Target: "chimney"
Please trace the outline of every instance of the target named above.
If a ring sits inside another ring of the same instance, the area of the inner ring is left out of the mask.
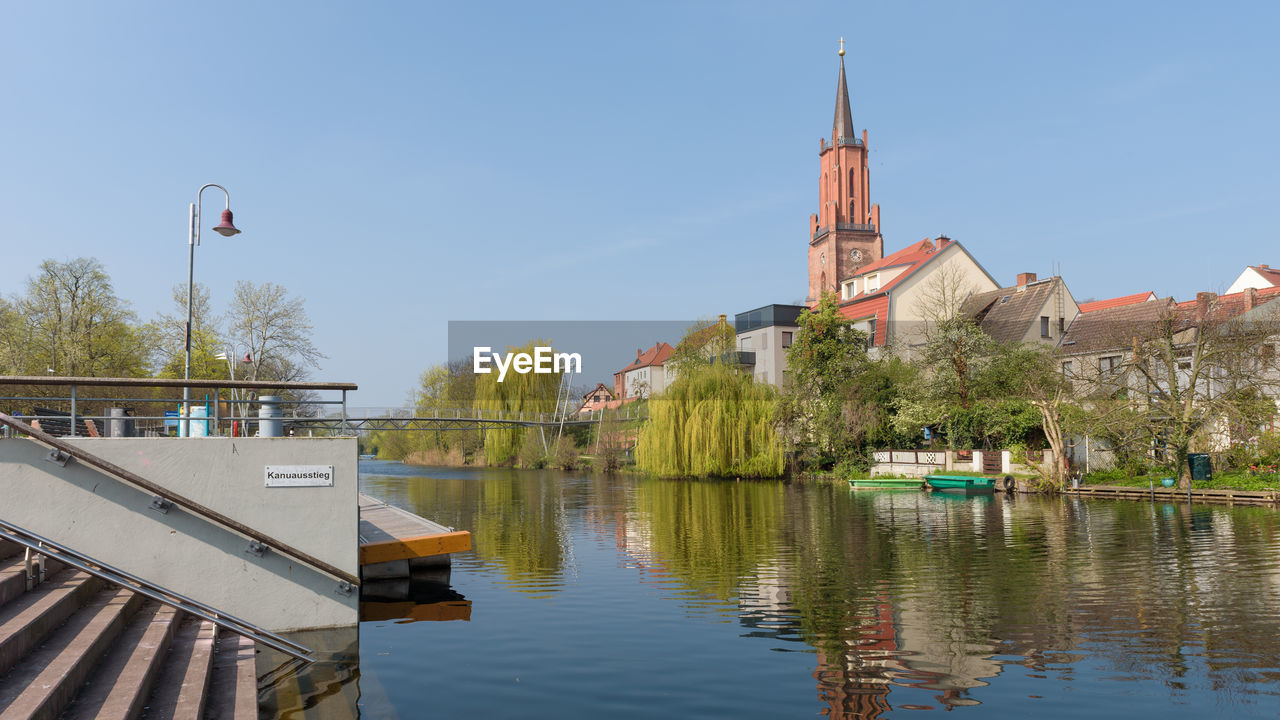
[[[1249,287],[1244,292],[1244,312],[1249,312],[1255,307],[1257,300],[1257,293],[1256,289]]]
[[[1037,277],[1035,273],[1019,273],[1017,276],[1017,287],[1020,289],[1024,289],[1030,283],[1036,281]]]
[[[1198,292],[1196,298],[1196,322],[1202,322],[1207,318],[1211,302],[1217,297],[1215,293],[1209,292]]]
[[[637,353],[636,358],[637,361],[640,360],[642,352],[641,349],[637,349]]]
[[[1270,270],[1270,266],[1267,264],[1261,264],[1257,266],[1258,268],[1266,270]]]

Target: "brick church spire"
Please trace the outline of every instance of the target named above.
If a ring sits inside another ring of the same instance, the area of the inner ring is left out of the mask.
[[[841,138],[854,138],[854,132],[845,72],[843,39],[841,39],[841,47],[839,51],[840,64],[832,138],[833,144]]]
[[[879,206],[869,202],[868,134],[865,129],[860,137],[855,136],[844,64],[844,41],[842,37],[839,53],[840,59],[835,111],[831,140],[821,139],[819,147],[820,168],[819,209],[810,219],[809,281],[808,298],[814,303],[826,292],[839,292],[841,282],[853,276],[858,268],[883,257],[883,242],[880,232]]]

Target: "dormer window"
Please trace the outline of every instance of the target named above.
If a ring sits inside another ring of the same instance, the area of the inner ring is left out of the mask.
[[[880,277],[878,273],[874,273],[866,276],[866,292],[869,293],[879,290],[880,286]]]
[[[854,279],[844,282],[842,285],[842,300],[848,300],[858,294],[858,280]]]

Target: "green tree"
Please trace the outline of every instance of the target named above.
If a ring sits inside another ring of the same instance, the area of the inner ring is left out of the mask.
[[[1003,348],[997,361],[1006,377],[1011,380],[1012,390],[1040,413],[1041,430],[1053,456],[1047,481],[1052,488],[1060,489],[1066,484],[1066,439],[1068,431],[1079,424],[1080,408],[1076,401],[1073,384],[1063,373],[1060,356],[1053,348],[1039,344],[1020,344]]]
[[[847,319],[840,314],[836,297],[833,293],[826,293],[812,312],[802,313],[798,320],[799,327],[787,352],[788,381],[784,389],[779,406],[779,419],[791,442],[797,445],[813,445],[820,456],[832,461],[848,458],[854,450],[847,431],[848,422],[859,410],[854,410],[846,419],[846,411],[855,380],[868,369],[867,335],[853,328]],[[858,403],[858,409],[865,409],[865,405]]]
[[[718,320],[703,319],[697,321],[687,329],[671,357],[666,363],[674,369],[677,378],[681,372],[691,372],[712,362],[717,361],[731,360],[736,347],[736,334],[733,327],[727,323],[725,316],[721,316]]]
[[[191,377],[199,379],[221,379],[230,377],[227,362],[216,356],[228,349],[228,342],[221,331],[221,317],[212,311],[209,290],[202,284],[196,283],[192,297]],[[175,285],[172,291],[172,313],[160,313],[145,329],[153,339],[153,363],[160,377],[179,378],[184,377],[187,306],[187,286]]]
[[[310,369],[319,368],[319,361],[326,357],[313,344],[311,338],[313,329],[302,298],[290,296],[284,287],[270,282],[259,284],[246,281],[237,281],[227,318],[230,340],[244,343],[249,347],[251,362],[247,368],[247,380],[297,381],[306,378]]]
[[[555,410],[562,373],[522,373],[511,371],[500,382],[498,372],[475,375],[475,407],[488,415],[535,415],[541,413],[551,413]],[[486,465],[503,465],[515,461],[526,441],[526,435],[536,435],[540,444],[545,441],[538,428],[513,427],[486,430],[484,444]],[[533,356],[536,348],[552,346],[550,340],[534,340],[520,347],[507,347],[507,353],[526,353]],[[543,444],[544,455],[548,448]]]
[[[917,436],[923,426],[940,429],[949,447],[972,445],[990,447],[1025,442],[1041,425],[1041,414],[1021,395],[1024,388],[1015,365],[1007,361],[1004,351],[969,318],[957,316],[943,319],[931,328],[924,345],[913,360],[917,370],[913,382],[905,385],[895,403],[894,427],[904,435]]]
[[[777,394],[772,386],[754,383],[750,376],[723,362],[714,362],[699,366],[688,366],[662,394],[649,400],[649,420],[640,430],[636,450],[637,468],[661,477],[778,477],[784,469],[782,443],[776,428]]]
[[[14,332],[31,344],[23,357],[24,369],[28,374],[44,374],[49,371],[62,376],[135,377],[148,375],[149,339],[135,324],[135,317],[127,303],[116,296],[109,276],[100,262],[92,258],[79,258],[63,262],[47,260],[41,263],[39,274],[29,280],[26,294],[18,303],[19,322],[26,326]]]

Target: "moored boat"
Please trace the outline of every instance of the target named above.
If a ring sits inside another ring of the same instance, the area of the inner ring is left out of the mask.
[[[906,478],[873,477],[869,478],[850,478],[849,483],[852,490],[875,490],[904,489],[917,490],[923,488],[923,481],[919,478]]]
[[[996,482],[993,478],[974,476],[944,475],[929,475],[925,477],[925,481],[930,488],[936,491],[968,495],[991,494],[996,490]]]

